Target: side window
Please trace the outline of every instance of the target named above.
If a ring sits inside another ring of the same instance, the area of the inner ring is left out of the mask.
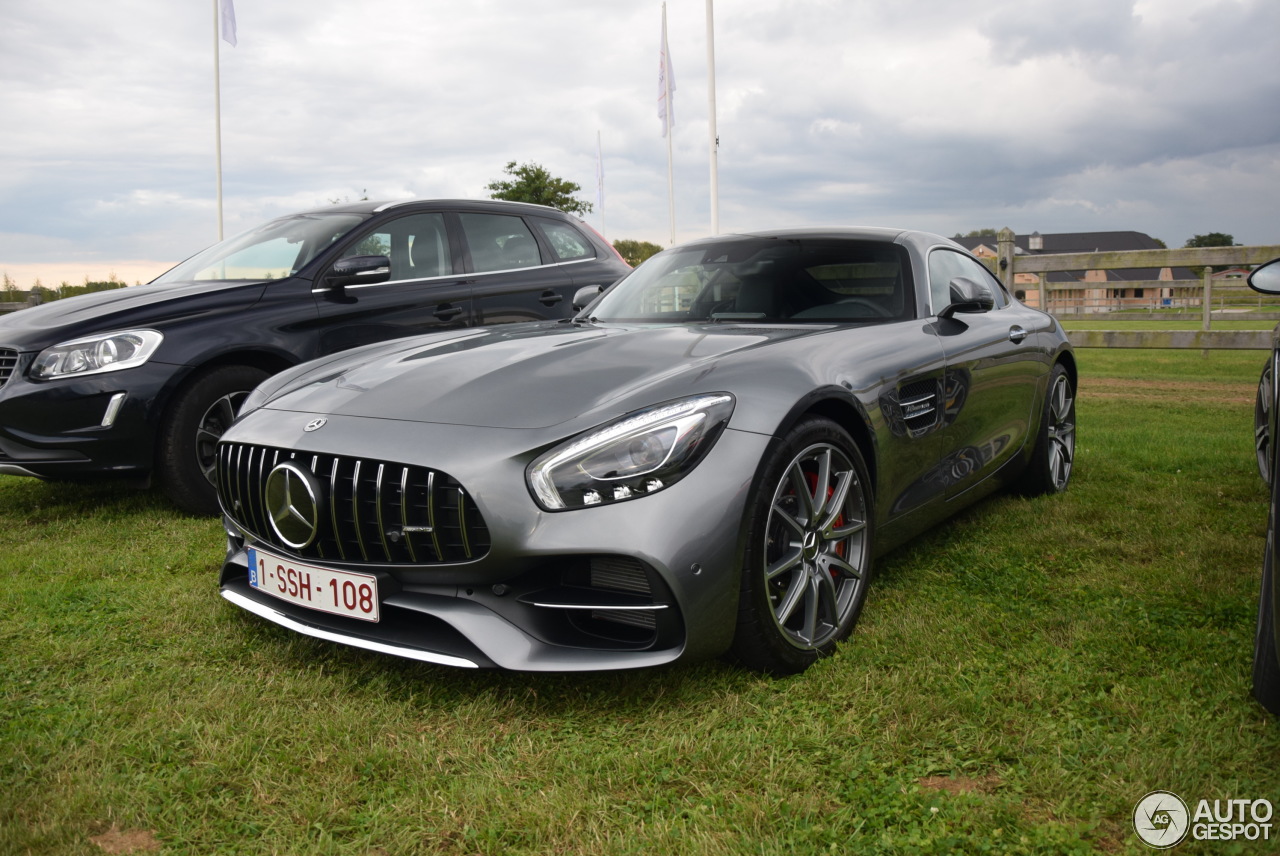
[[[541,218],[537,221],[559,261],[568,261],[595,258],[596,254],[590,242],[570,224]]]
[[[453,271],[443,213],[423,213],[410,215],[383,223],[361,237],[357,243],[344,251],[343,257],[362,255],[385,255],[391,259],[391,282],[448,275]]]
[[[541,265],[540,253],[536,241],[523,219],[517,216],[468,213],[461,213],[459,217],[465,238],[470,251],[474,272],[502,271]]]
[[[985,283],[992,289],[997,309],[1007,304],[1003,288],[986,267],[970,258],[954,251],[943,249],[933,250],[929,257],[929,271],[932,311],[935,315],[952,302],[949,287],[950,280],[961,275]]]

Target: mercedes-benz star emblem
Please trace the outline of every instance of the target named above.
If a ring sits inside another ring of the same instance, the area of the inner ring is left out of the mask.
[[[304,427],[304,432],[312,432],[321,428],[327,424],[327,419],[322,417],[313,420]]]
[[[294,549],[302,549],[313,543],[317,536],[322,511],[319,486],[313,475],[292,461],[286,461],[277,465],[267,477],[264,490],[264,498],[269,517],[271,528],[284,544]]]

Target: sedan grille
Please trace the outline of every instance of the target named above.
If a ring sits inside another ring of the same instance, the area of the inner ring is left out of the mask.
[[[369,564],[414,565],[464,562],[484,557],[490,548],[489,530],[473,500],[457,481],[440,471],[412,465],[224,442],[218,446],[218,492],[224,508],[240,527],[260,540],[301,558]],[[266,489],[269,474],[284,462],[292,462],[291,473],[306,472],[316,496],[312,538],[286,542],[272,524]]]
[[[10,377],[16,366],[18,358],[18,354],[17,350],[0,348],[0,388],[4,385]]]

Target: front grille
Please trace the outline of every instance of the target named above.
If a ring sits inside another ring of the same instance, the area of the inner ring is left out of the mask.
[[[474,501],[460,484],[445,473],[423,467],[373,460],[272,448],[246,444],[223,443],[218,446],[218,489],[222,504],[238,525],[259,540],[304,559],[373,564],[409,565],[465,562],[483,557],[490,550],[490,533]],[[315,539],[303,548],[286,545],[273,528],[265,499],[265,481],[274,468],[286,460],[311,474],[320,497]]]
[[[17,364],[18,358],[18,351],[11,349],[0,348],[0,388],[4,385],[12,374]]]

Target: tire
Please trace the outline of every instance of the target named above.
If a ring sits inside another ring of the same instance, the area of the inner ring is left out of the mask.
[[[738,617],[731,656],[746,667],[778,676],[800,673],[821,657],[829,655],[853,631],[870,585],[874,513],[868,472],[861,453],[849,434],[835,423],[818,417],[801,421],[781,442],[771,447],[749,501],[747,533]]]
[[[1255,401],[1254,428],[1255,449],[1259,473],[1264,482],[1269,486],[1271,481],[1270,448],[1270,411],[1272,399],[1272,367],[1269,359],[1261,374]]]
[[[1052,370],[1044,405],[1044,410],[1034,450],[1018,485],[1019,492],[1031,496],[1059,493],[1067,489],[1074,465],[1076,424],[1074,387],[1065,366],[1058,362]]]
[[[1275,540],[1275,504],[1273,499],[1269,520],[1260,591],[1260,599],[1256,626],[1253,671],[1253,696],[1271,713],[1280,715],[1280,660],[1277,656],[1275,630],[1274,558]]]
[[[219,514],[214,477],[214,454],[217,441],[234,420],[238,408],[250,391],[269,376],[266,371],[248,366],[221,366],[203,373],[181,390],[171,404],[160,430],[157,460],[157,471],[161,488],[176,506],[191,515],[208,516]]]

